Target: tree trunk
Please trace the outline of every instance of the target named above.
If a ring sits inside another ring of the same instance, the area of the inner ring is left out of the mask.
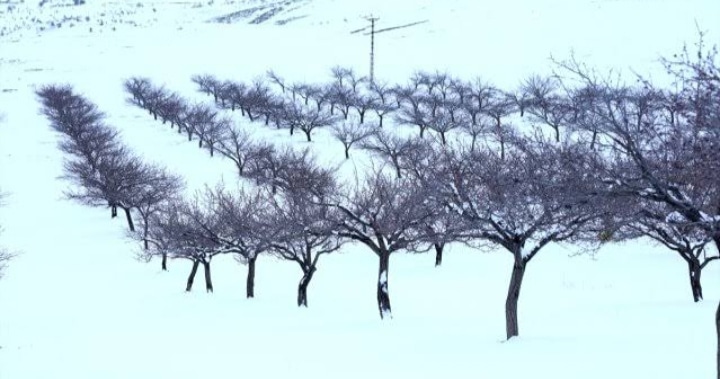
[[[148,238],[149,232],[149,227],[147,217],[141,214],[143,218],[143,246],[144,250],[148,250],[149,248],[149,242]]]
[[[254,289],[255,269],[255,265],[257,257],[253,257],[248,259],[248,269],[246,287],[246,298],[254,298]]]
[[[506,301],[506,331],[508,340],[511,338],[519,335],[518,316],[518,302],[526,264],[517,253],[515,260]]]
[[[187,281],[186,292],[190,292],[192,288],[194,281],[195,275],[196,275],[199,264],[199,260],[194,260],[193,263],[192,269],[190,273]]]
[[[163,271],[167,271],[167,254],[165,253],[162,254],[161,268]]]
[[[384,115],[378,115],[379,117],[379,127],[381,128],[383,127],[383,123]]]
[[[436,254],[435,261],[435,266],[438,267],[442,265],[443,252],[444,248],[444,244],[439,243],[435,243],[434,246]]]
[[[349,146],[345,146],[345,159],[349,159],[350,158],[349,153],[350,146],[349,148]]]
[[[111,205],[111,218],[113,218],[117,217],[117,206],[115,205]]]
[[[310,282],[312,278],[316,268],[312,267],[302,271],[304,271],[303,275],[299,283],[298,289],[297,304],[300,308],[300,306],[308,307],[307,290]]]
[[[701,267],[698,261],[688,261],[689,278],[694,302],[698,302],[703,300],[702,288],[701,283]]]
[[[388,284],[388,278],[389,260],[390,254],[387,252],[381,252],[379,255],[379,270],[377,290],[377,297],[379,310],[381,319],[392,318]]]
[[[123,208],[123,209],[125,213],[128,224],[129,229],[131,232],[135,232],[135,228],[131,213],[129,208]]]
[[[364,124],[365,113],[364,109],[363,111],[358,110],[358,111],[360,118],[360,124]]]
[[[441,139],[443,147],[445,144],[446,146],[446,139],[445,132],[440,132]]]
[[[307,142],[312,142],[311,139],[311,130],[304,130],[305,136],[306,134]]]
[[[214,292],[213,291],[213,286],[211,277],[210,262],[211,261],[205,261],[203,262],[204,270],[204,274],[206,287],[206,291],[210,293]]]

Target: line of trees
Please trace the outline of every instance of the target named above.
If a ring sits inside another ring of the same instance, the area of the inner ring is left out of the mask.
[[[503,91],[478,79],[471,84],[440,73],[417,73],[405,86],[372,86],[348,70],[335,68],[331,85],[290,85],[273,73],[268,74],[270,86],[259,80],[249,86],[205,76],[193,78],[202,91],[212,96],[220,109],[190,105],[176,94],[152,85],[147,79],[133,78],[125,83],[133,103],[202,141],[198,144],[231,159],[253,190],[211,188],[189,200],[173,197],[142,223],[148,232],[137,238],[150,242],[147,254],[190,259],[193,264],[186,288],[190,290],[200,263],[204,268],[207,291],[213,291],[209,263],[217,254],[231,254],[248,267],[248,297],[254,296],[254,273],[257,254],[271,254],[298,264],[303,272],[298,287],[298,305],[307,306],[307,290],[320,256],[339,250],[344,242],[356,241],[378,257],[377,302],[381,318],[391,317],[389,282],[390,255],[398,251],[415,252],[436,251],[436,263],[441,261],[445,243],[464,243],[483,248],[502,248],[514,258],[505,307],[507,339],[519,335],[518,306],[524,275],[533,259],[549,244],[568,242],[588,250],[602,244],[647,236],[676,253],[686,262],[693,301],[702,301],[701,272],[718,257],[720,215],[717,176],[720,140],[720,79],[713,52],[708,53],[701,44],[696,54],[687,51],[663,63],[676,82],[673,89],[660,88],[642,78],[629,85],[612,76],[600,74],[573,59],[558,62],[555,75],[529,77],[516,91]],[[334,177],[335,170],[319,166],[310,152],[253,141],[249,134],[219,115],[224,108],[269,126],[304,131],[309,141],[311,131],[327,125],[344,146],[346,159],[355,142],[374,158],[372,169],[349,181]],[[308,114],[326,114],[333,122],[311,128]],[[357,98],[373,93],[385,107],[381,112]],[[420,133],[408,139],[398,132],[400,125],[410,125]],[[366,118],[367,111],[375,112],[375,119]],[[207,130],[218,132],[211,139]]]
[[[346,188],[331,205],[344,219],[335,223],[335,235],[365,244],[379,257],[378,302],[381,318],[389,314],[388,277],[389,256],[393,251],[436,248],[436,263],[441,262],[444,243],[461,241],[500,246],[512,254],[514,262],[506,306],[508,338],[518,334],[517,307],[523,276],[529,262],[548,243],[570,241],[576,244],[617,241],[646,236],[674,251],[686,262],[693,300],[702,300],[701,272],[719,256],[708,251],[710,242],[717,244],[717,186],[713,174],[717,147],[716,88],[713,83],[714,56],[701,55],[695,61],[688,52],[674,60],[665,60],[666,69],[677,79],[676,90],[659,89],[641,77],[635,85],[626,85],[612,77],[604,77],[576,61],[557,62],[559,74],[545,77],[531,76],[514,92],[503,91],[482,81],[464,82],[441,73],[417,73],[407,84],[393,87],[371,85],[348,69],[333,68],[333,81],[328,85],[288,84],[272,71],[267,76],[280,93],[275,93],[260,79],[251,85],[219,80],[207,75],[193,78],[202,92],[212,95],[219,108],[238,110],[252,121],[264,119],[265,124],[288,128],[292,134],[298,124],[284,120],[288,108],[305,107],[332,115],[340,113],[332,128],[332,134],[344,144],[346,159],[354,142],[387,166],[359,181],[353,190]],[[415,208],[403,202],[403,190],[390,197],[394,203],[362,198],[396,186],[412,192],[425,207]],[[418,138],[404,138],[382,126],[383,117],[389,113],[396,124],[411,125],[419,130]],[[365,112],[374,105],[385,105],[373,126],[366,126]],[[402,213],[410,218],[392,221],[392,228],[376,217],[386,214]],[[158,93],[162,99],[178,97],[150,85],[146,93]],[[448,137],[455,129],[470,137],[451,142]],[[266,164],[267,172],[277,172],[271,168],[294,165]],[[425,139],[427,129],[436,133],[437,139]],[[372,205],[387,207],[364,214],[357,213],[373,209]],[[376,101],[360,101],[374,93]],[[395,173],[392,181],[387,176],[387,167]],[[354,111],[360,119],[348,117]],[[253,156],[251,147],[244,156]]]
[[[52,128],[63,136],[58,146],[65,155],[62,177],[74,185],[65,193],[70,198],[88,206],[108,207],[112,218],[118,217],[118,209],[123,209],[130,232],[136,232],[133,211],[141,216],[143,227],[140,231],[145,249],[149,249],[147,219],[158,212],[163,204],[171,198],[178,196],[184,185],[180,177],[170,173],[162,166],[146,163],[123,144],[117,130],[104,123],[105,115],[97,109],[97,106],[82,96],[75,93],[70,85],[45,85],[36,92],[42,106],[41,112],[49,119]]]

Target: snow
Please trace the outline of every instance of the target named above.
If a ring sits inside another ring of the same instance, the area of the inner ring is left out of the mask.
[[[673,223],[683,223],[687,221],[685,217],[677,211],[673,211],[667,215],[665,221],[672,224]]]
[[[387,271],[382,271],[380,275],[379,276],[379,283],[381,287],[386,292],[388,280]]]
[[[272,21],[258,25],[207,23],[211,18],[259,4],[255,1],[175,2],[155,0],[138,7],[135,2],[88,1],[83,7],[48,7],[38,14],[35,2],[16,3],[12,14],[0,5],[0,29],[11,31],[0,37],[0,133],[0,189],[8,194],[0,211],[0,245],[18,253],[0,283],[0,378],[235,378],[242,375],[269,378],[503,377],[604,378],[622,377],[709,378],[714,375],[713,313],[720,294],[720,264],[711,264],[703,275],[705,302],[693,304],[686,280],[686,266],[673,254],[644,241],[606,246],[594,257],[568,257],[575,250],[550,244],[528,266],[520,302],[520,337],[503,345],[505,295],[513,261],[509,253],[482,254],[464,246],[447,246],[442,270],[434,269],[432,255],[393,254],[392,324],[379,321],[375,296],[377,258],[361,245],[348,244],[341,253],[326,256],[309,286],[309,309],[295,307],[295,293],[301,274],[296,265],[260,255],[257,262],[256,299],[244,299],[245,268],[226,255],[213,258],[214,294],[202,292],[202,275],[197,276],[194,293],[183,292],[190,262],[169,261],[169,272],[160,271],[159,262],[144,263],[135,259],[140,247],[126,239],[124,219],[111,220],[106,209],[84,207],[63,198],[62,157],[57,148],[57,137],[39,112],[33,90],[46,83],[70,83],[108,114],[107,122],[121,130],[123,141],[149,160],[164,164],[187,179],[189,193],[220,181],[235,183],[233,163],[202,151],[142,111],[126,104],[121,81],[131,76],[145,76],[193,100],[208,102],[189,79],[194,74],[210,73],[224,79],[249,80],[271,69],[291,81],[327,81],[330,66],[347,65],[366,73],[370,38],[350,31],[366,26],[365,14],[379,16],[378,29],[429,19],[423,24],[376,35],[376,73],[381,80],[403,81],[415,70],[445,70],[468,79],[478,75],[506,88],[516,85],[524,75],[552,70],[548,57],[564,58],[571,53],[598,66],[663,75],[657,59],[695,41],[696,29],[716,28],[720,5],[716,0],[637,0],[383,1],[315,0],[283,13],[283,19],[305,16],[281,26]],[[318,130],[312,145],[283,132],[248,124],[248,129],[263,138],[312,147],[323,162],[335,163],[344,176],[367,166],[356,149],[350,162],[344,162],[342,144],[332,139],[329,130]],[[38,27],[74,14],[90,16],[90,20],[49,30]],[[718,29],[708,29],[707,41],[718,41]]]
[[[532,251],[532,248],[530,248],[523,246],[521,249],[521,257],[526,258],[531,255]]]

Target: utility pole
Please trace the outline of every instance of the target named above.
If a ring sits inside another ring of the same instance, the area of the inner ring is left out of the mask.
[[[374,50],[375,28],[375,23],[379,18],[371,16],[367,18],[371,23],[371,29],[370,34],[371,38],[370,59],[370,73],[369,78],[371,84],[374,83],[374,55],[375,57]]]
[[[371,15],[363,18],[370,22],[370,32],[364,32],[369,28],[367,26],[351,31],[350,34],[362,33],[362,35],[370,35],[371,39],[370,44],[370,72],[369,77],[370,83],[374,83],[375,49],[375,34],[411,27],[429,22],[426,20],[418,21],[405,24],[388,27],[380,29],[375,29],[376,23],[380,18]]]

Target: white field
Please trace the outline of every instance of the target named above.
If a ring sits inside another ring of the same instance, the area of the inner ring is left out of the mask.
[[[190,190],[235,178],[229,161],[213,158],[141,111],[126,104],[121,81],[132,75],[147,76],[190,98],[209,101],[196,93],[190,75],[208,72],[222,78],[249,80],[271,68],[291,80],[322,81],[334,65],[350,66],[363,73],[368,69],[368,37],[349,32],[364,26],[363,14],[380,16],[379,28],[427,20],[423,25],[377,34],[377,77],[399,83],[415,70],[445,70],[464,78],[481,77],[508,88],[530,73],[551,71],[550,55],[565,59],[573,50],[578,58],[594,66],[663,77],[657,59],[697,40],[697,26],[708,32],[707,41],[719,42],[720,3],[714,0],[639,0],[381,1],[317,0],[282,15],[286,18],[308,15],[286,25],[212,24],[204,21],[263,2],[202,5],[155,0],[139,8],[134,3],[88,1],[88,6],[58,8],[20,3],[12,13],[0,2],[0,30],[13,30],[0,38],[0,188],[8,195],[0,212],[0,244],[17,253],[0,284],[0,378],[286,378],[694,378],[713,378],[715,365],[714,311],[720,296],[720,264],[712,265],[702,274],[706,301],[693,304],[684,262],[674,254],[644,241],[603,247],[595,256],[579,255],[573,246],[551,246],[530,263],[520,301],[520,337],[504,343],[504,302],[511,266],[509,253],[483,253],[452,245],[441,268],[434,268],[432,255],[394,255],[389,280],[394,319],[380,322],[375,302],[376,258],[362,246],[349,246],[341,253],[324,258],[309,290],[309,309],[295,307],[295,290],[301,273],[294,264],[263,257],[258,262],[256,300],[244,299],[245,268],[226,256],[213,262],[215,294],[205,294],[200,276],[192,293],[183,292],[189,262],[171,261],[168,272],[160,272],[159,262],[143,263],[134,259],[139,247],[126,240],[124,219],[110,220],[108,209],[90,208],[65,200],[58,138],[41,115],[33,90],[46,83],[70,83],[108,114],[108,123],[119,128],[126,143],[149,160],[163,163],[186,178]],[[342,146],[321,129],[310,145],[324,161],[342,162]],[[69,14],[92,16],[91,21],[40,32],[29,18],[60,19]],[[303,138],[248,125],[268,138],[304,147]]]

